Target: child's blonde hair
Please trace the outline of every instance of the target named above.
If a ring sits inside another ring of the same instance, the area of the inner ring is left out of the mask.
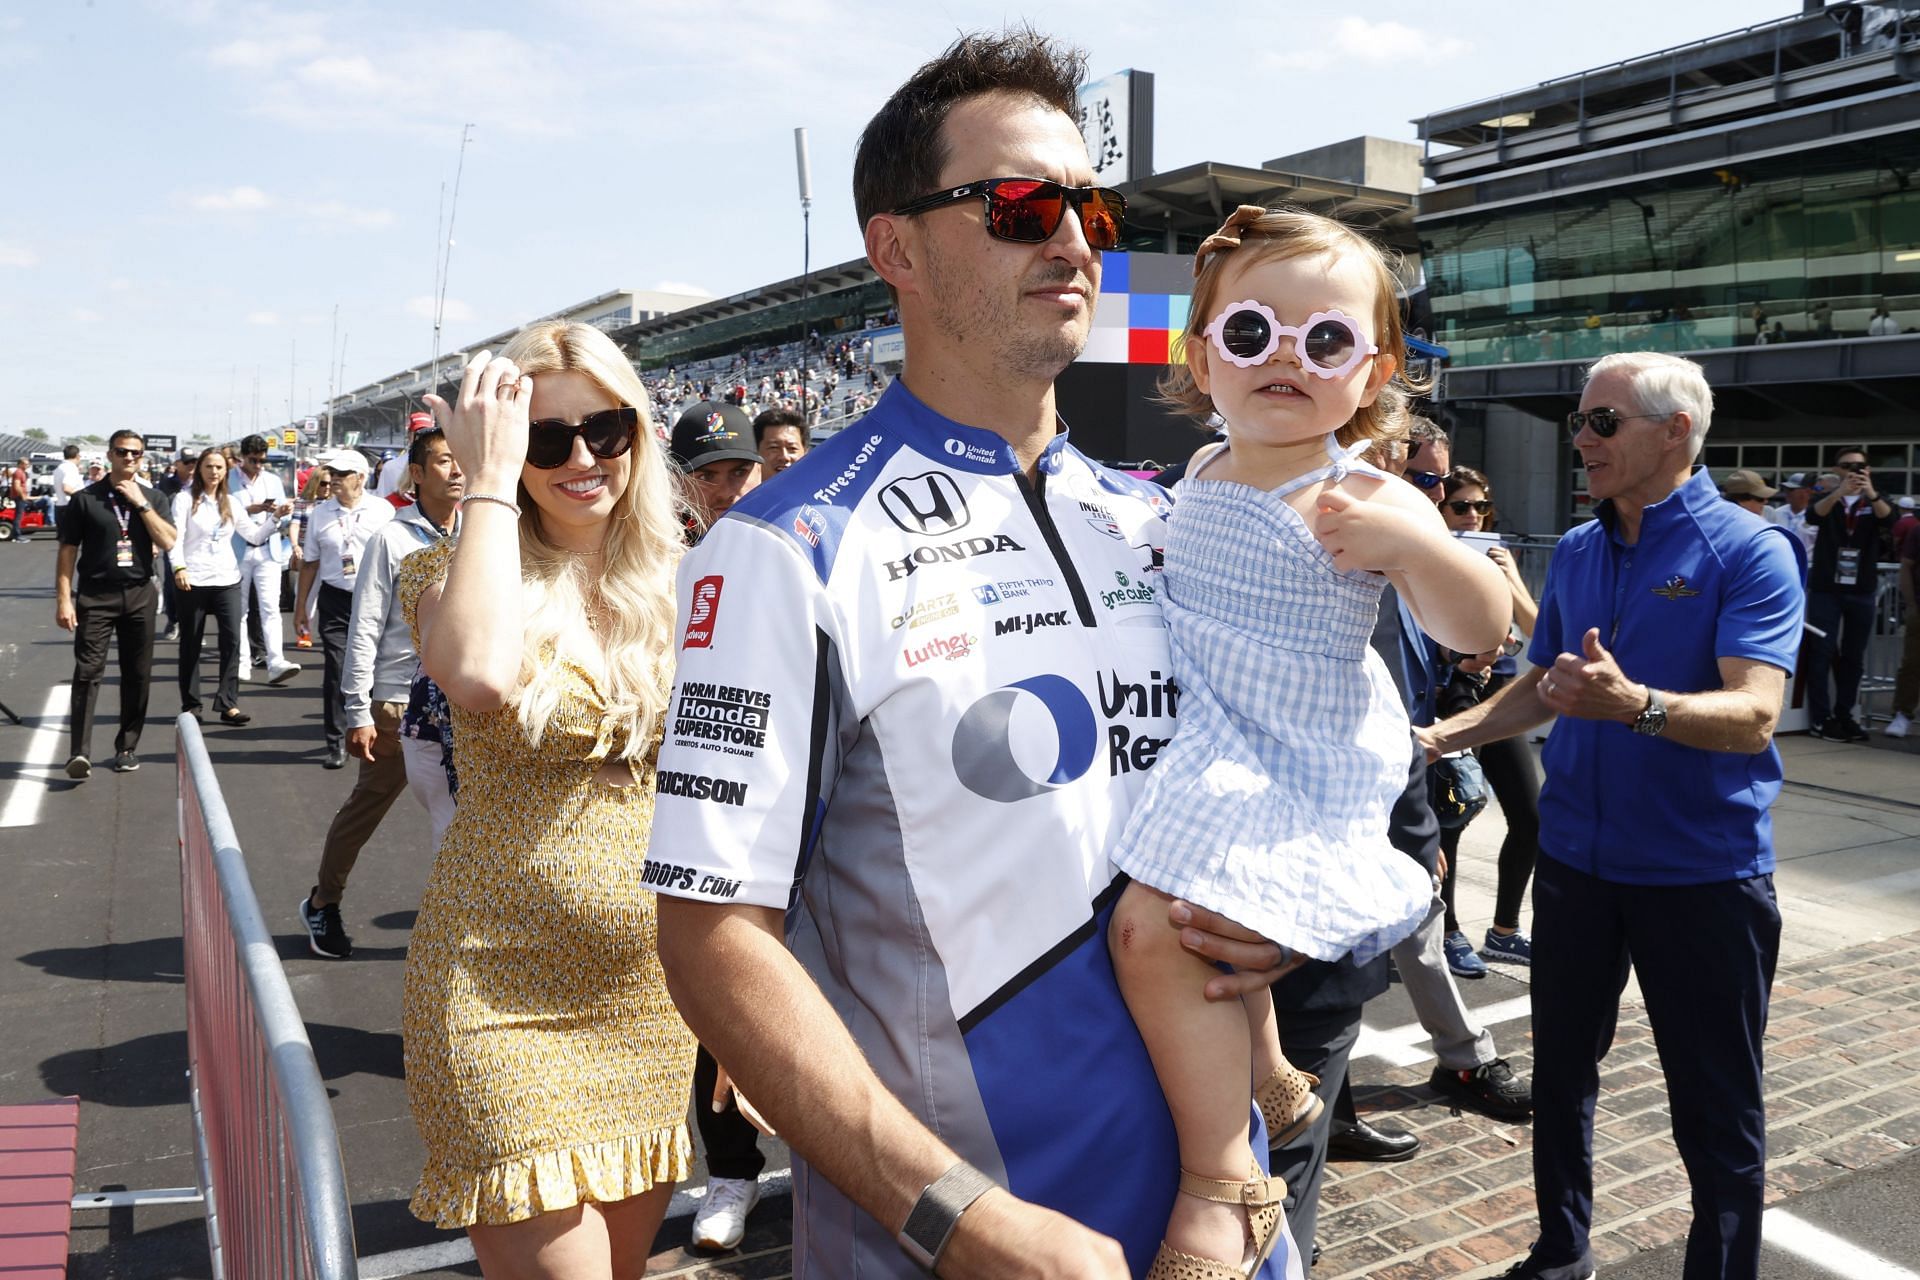
[[[1180,358],[1158,382],[1158,400],[1204,427],[1217,415],[1211,398],[1197,386],[1190,367],[1192,345],[1206,342],[1205,330],[1220,306],[1221,282],[1231,265],[1326,254],[1358,257],[1370,267],[1377,298],[1371,326],[1379,357],[1395,360],[1395,372],[1370,405],[1361,406],[1350,421],[1337,429],[1336,437],[1342,445],[1406,437],[1409,396],[1426,392],[1430,384],[1407,377],[1404,333],[1392,266],[1386,252],[1369,238],[1335,220],[1294,207],[1241,206],[1220,230],[1203,242],[1195,258],[1195,284],[1190,301],[1187,325],[1180,335]]]

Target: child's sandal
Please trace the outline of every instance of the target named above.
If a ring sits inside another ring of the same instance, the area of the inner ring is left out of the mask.
[[[1295,1140],[1317,1120],[1324,1108],[1324,1103],[1313,1090],[1321,1083],[1318,1077],[1283,1063],[1255,1091],[1255,1099],[1267,1128],[1269,1148],[1278,1148]]]
[[[1282,1206],[1288,1188],[1282,1178],[1260,1176],[1256,1165],[1253,1176],[1241,1183],[1206,1178],[1181,1170],[1179,1192],[1219,1203],[1243,1206],[1248,1212],[1249,1255],[1239,1268],[1216,1260],[1190,1255],[1163,1242],[1144,1280],[1254,1280],[1279,1237],[1283,1221]]]

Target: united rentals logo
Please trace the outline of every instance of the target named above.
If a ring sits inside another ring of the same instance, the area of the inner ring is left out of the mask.
[[[929,472],[921,475],[897,479],[882,487],[878,502],[891,521],[904,532],[930,537],[949,535],[966,526],[970,520],[970,513],[958,485],[951,476],[943,472]]]
[[[1671,601],[1697,596],[1701,593],[1688,585],[1685,578],[1680,575],[1673,575],[1662,585],[1651,588],[1652,593]]]
[[[1026,549],[1006,534],[992,537],[974,537],[936,546],[916,548],[901,559],[884,561],[889,581],[896,581],[910,576],[922,566],[946,562],[959,562],[983,555],[1007,551],[1020,552]]]
[[[713,575],[698,579],[694,585],[687,629],[683,643],[684,649],[711,647],[723,583],[723,575]]]
[[[1101,747],[1101,719],[1105,718],[1105,742],[1109,774],[1116,777],[1150,768],[1171,738],[1148,730],[1161,728],[1176,716],[1180,691],[1174,680],[1153,669],[1145,680],[1132,680],[1115,671],[1098,675],[1099,710],[1073,682],[1056,674],[1042,674],[1003,686],[983,696],[964,713],[953,734],[952,759],[960,783],[975,794],[992,801],[1010,803],[1041,795],[1078,780],[1092,769]],[[1024,707],[1036,702],[1051,723],[1054,760],[1048,769],[1042,742],[1034,742],[1035,723]],[[1014,751],[1015,716],[1021,717],[1022,751]]]

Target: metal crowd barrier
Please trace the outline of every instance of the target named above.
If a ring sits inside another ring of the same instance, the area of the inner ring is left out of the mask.
[[[306,1032],[257,901],[198,725],[189,714],[178,719],[179,821],[190,1083],[197,1156],[215,1280],[358,1280],[346,1178],[331,1109]]]

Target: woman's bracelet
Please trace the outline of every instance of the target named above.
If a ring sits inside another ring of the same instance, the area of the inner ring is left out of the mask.
[[[518,504],[506,497],[498,495],[483,493],[470,493],[464,495],[461,500],[462,506],[475,502],[490,502],[506,507],[518,518],[522,513]]]

